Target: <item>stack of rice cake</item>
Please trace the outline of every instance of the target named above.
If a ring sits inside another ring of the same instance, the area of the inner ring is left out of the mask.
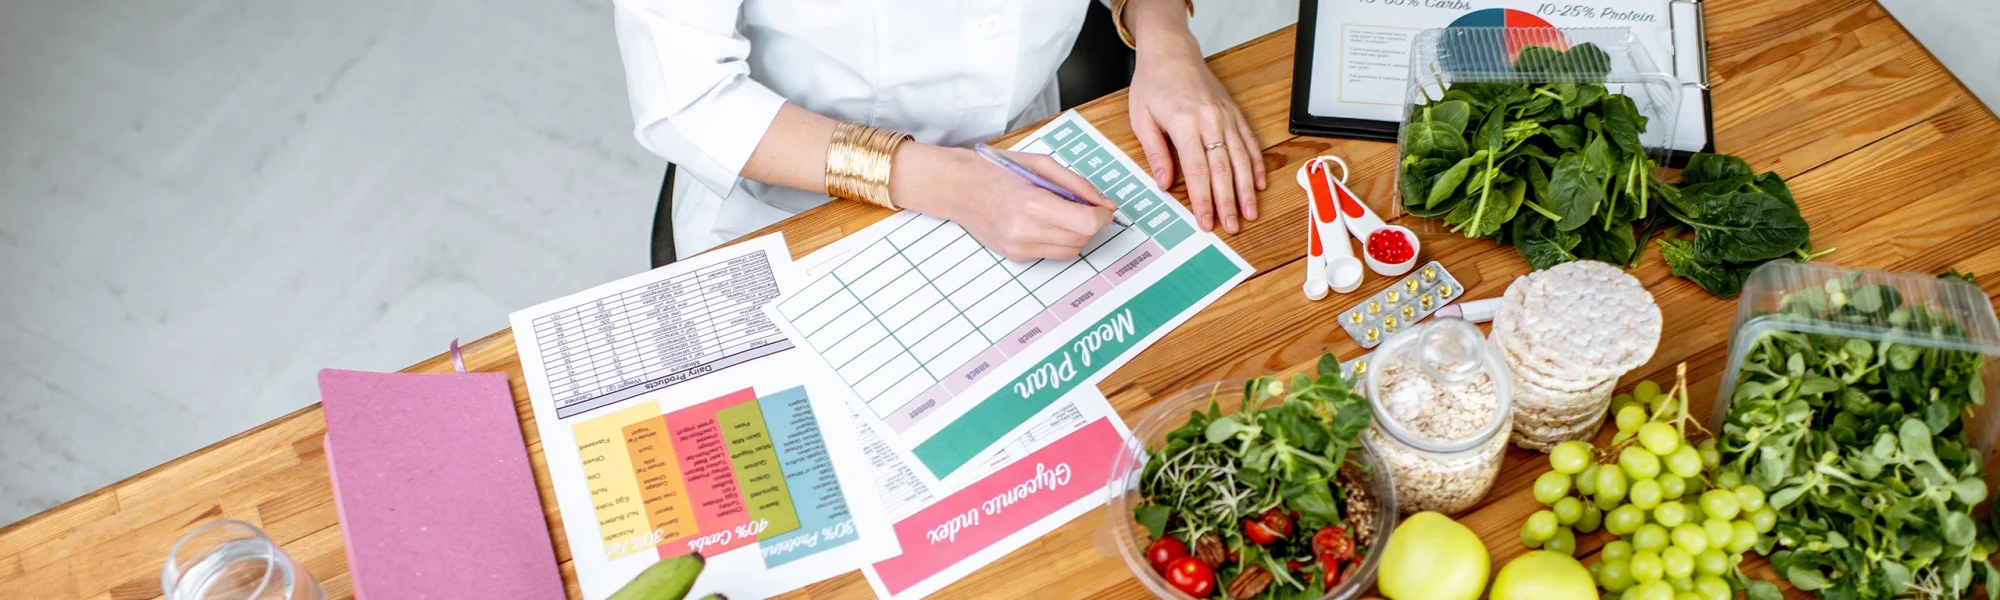
[[[1524,448],[1545,451],[1562,442],[1591,438],[1601,424],[1619,377],[1649,360],[1657,348],[1662,326],[1661,312],[1652,297],[1637,280],[1619,268],[1597,261],[1576,261],[1517,278],[1506,291],[1494,318],[1491,337],[1513,377],[1514,443]]]

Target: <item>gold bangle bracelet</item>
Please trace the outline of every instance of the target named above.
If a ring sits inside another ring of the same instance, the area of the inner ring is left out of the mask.
[[[909,134],[848,122],[841,122],[836,126],[828,147],[825,181],[827,194],[835,198],[865,202],[893,210],[898,208],[890,198],[887,186],[895,152],[901,144],[911,138]]]
[[[1130,0],[1111,0],[1110,7],[1115,27],[1122,41],[1130,48],[1136,49],[1135,39],[1123,19],[1125,11]],[[1194,7],[1193,0],[1184,0],[1184,4],[1190,17],[1194,14]]]

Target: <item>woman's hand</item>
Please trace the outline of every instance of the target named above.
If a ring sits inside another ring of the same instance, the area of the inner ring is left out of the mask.
[[[1157,183],[1164,189],[1173,183],[1177,154],[1193,212],[1202,230],[1211,232],[1219,215],[1223,230],[1233,234],[1239,231],[1238,217],[1253,221],[1257,216],[1256,191],[1266,188],[1266,174],[1259,143],[1238,106],[1208,68],[1192,35],[1188,32],[1181,2],[1152,2],[1144,7],[1134,0],[1125,17],[1137,40],[1137,62],[1129,94],[1131,124]]]
[[[1010,260],[1023,261],[1045,258],[1076,259],[1087,240],[1110,222],[1116,206],[1082,178],[1044,155],[1008,153],[1010,157],[1050,180],[1092,201],[1096,207],[1073,204],[983,159],[967,149],[948,148],[907,141],[895,154],[889,184],[890,197],[898,206],[956,222],[989,249]]]

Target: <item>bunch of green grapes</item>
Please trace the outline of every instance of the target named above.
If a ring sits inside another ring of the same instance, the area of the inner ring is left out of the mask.
[[[1550,460],[1553,470],[1540,476],[1532,487],[1535,498],[1548,507],[1528,517],[1520,536],[1528,547],[1574,554],[1577,533],[1590,533],[1601,527],[1617,538],[1607,543],[1589,569],[1610,600],[1722,600],[1732,598],[1744,579],[1737,567],[1746,551],[1775,526],[1776,514],[1760,489],[1743,483],[1741,474],[1722,466],[1712,439],[1693,444],[1684,433],[1689,424],[1684,384],[1665,394],[1655,382],[1642,381],[1631,394],[1616,397],[1612,408],[1618,431],[1603,463],[1591,443],[1570,441],[1551,449]]]

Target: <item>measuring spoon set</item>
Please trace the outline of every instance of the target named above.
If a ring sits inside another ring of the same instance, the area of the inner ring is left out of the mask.
[[[1337,156],[1325,155],[1310,160],[1297,173],[1298,183],[1308,194],[1309,214],[1306,280],[1302,289],[1310,300],[1323,300],[1329,290],[1345,294],[1360,287],[1364,274],[1363,265],[1381,276],[1394,277],[1407,273],[1416,265],[1420,242],[1410,229],[1386,223],[1355,196],[1345,184],[1349,171],[1346,162]],[[1349,239],[1362,240],[1364,249],[1358,259]],[[1335,177],[1331,165],[1339,166],[1339,176]]]

